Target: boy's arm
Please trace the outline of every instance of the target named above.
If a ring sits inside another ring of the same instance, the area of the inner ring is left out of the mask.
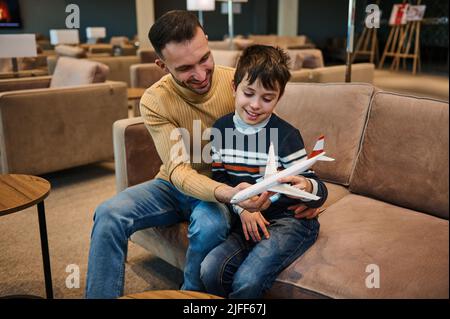
[[[294,130],[284,138],[280,146],[279,152],[280,161],[284,169],[287,168],[298,162],[306,159],[307,155],[302,138],[298,130]],[[300,175],[308,180],[310,187],[308,187],[311,193],[320,197],[320,199],[315,201],[313,200],[301,200],[308,208],[317,208],[323,205],[328,195],[327,189],[325,185],[311,169],[309,169]]]

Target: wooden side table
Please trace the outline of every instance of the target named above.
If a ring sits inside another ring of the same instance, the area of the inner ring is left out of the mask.
[[[133,294],[122,297],[119,299],[224,299],[221,297],[201,292],[194,291],[180,290],[155,290],[153,291],[148,291],[140,293]]]
[[[18,212],[34,205],[37,205],[40,234],[44,273],[45,279],[46,295],[48,299],[53,299],[53,293],[48,243],[45,215],[44,199],[48,196],[51,186],[49,182],[42,178],[28,175],[8,174],[4,175],[0,175],[0,217],[10,214]]]
[[[140,116],[139,105],[139,101],[146,90],[145,88],[128,88],[127,91],[127,95],[128,101],[132,102],[133,114],[133,116]]]

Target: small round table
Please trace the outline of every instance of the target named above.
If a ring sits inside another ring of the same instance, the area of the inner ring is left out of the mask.
[[[153,291],[148,291],[140,293],[133,294],[122,297],[119,299],[224,299],[221,297],[201,292],[194,291],[180,290],[155,290]]]
[[[51,186],[49,182],[42,178],[28,175],[10,174],[0,175],[0,217],[20,211],[37,204],[40,234],[44,273],[45,279],[46,295],[48,299],[53,299],[53,293],[49,253],[45,215],[44,200],[49,194]]]

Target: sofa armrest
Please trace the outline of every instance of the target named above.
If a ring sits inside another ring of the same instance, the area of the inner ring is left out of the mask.
[[[51,76],[40,76],[38,77],[14,78],[8,79],[4,79],[0,80],[0,92],[24,90],[34,89],[47,88],[50,86]]]
[[[142,116],[135,118],[120,120],[115,122],[113,128],[114,154],[115,160],[116,182],[117,193],[128,187],[144,182],[153,178],[158,173],[162,163],[158,155],[152,139],[147,129],[144,124]]]
[[[154,63],[144,63],[142,64],[135,64],[130,67],[130,75],[131,87],[136,88],[147,88],[154,84],[160,79],[167,73]]]

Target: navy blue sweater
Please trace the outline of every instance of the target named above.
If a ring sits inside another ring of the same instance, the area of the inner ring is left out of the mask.
[[[244,182],[255,184],[259,178],[263,177],[270,143],[274,143],[274,148],[279,171],[294,164],[307,158],[306,150],[299,130],[277,116],[273,113],[265,127],[255,134],[243,134],[236,129],[233,120],[234,112],[221,118],[215,122],[214,127],[216,134],[212,133],[211,139],[213,179],[234,187],[240,183]],[[287,210],[287,207],[303,202],[306,206],[313,208],[320,207],[325,201],[328,194],[325,184],[321,182],[312,170],[308,170],[300,175],[311,180],[316,195],[322,198],[316,201],[303,201],[282,195],[264,212],[269,214]]]

